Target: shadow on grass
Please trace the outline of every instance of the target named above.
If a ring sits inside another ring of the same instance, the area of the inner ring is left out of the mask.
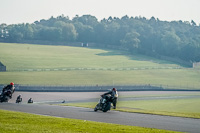
[[[100,49],[105,51],[106,52],[96,54],[96,55],[101,56],[124,56],[128,57],[129,60],[144,61],[149,61],[154,63],[163,64],[173,64],[178,65],[182,67],[186,67],[186,66],[181,64],[170,61],[158,59],[154,57],[151,57],[146,55],[142,55],[137,53],[133,53],[131,54],[130,52],[121,50],[114,50],[106,48],[98,48],[100,47],[92,48],[90,46],[90,49]]]

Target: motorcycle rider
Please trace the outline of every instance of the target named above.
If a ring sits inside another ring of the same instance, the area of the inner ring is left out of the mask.
[[[33,101],[31,97],[28,101],[28,103],[33,103]]]
[[[113,109],[116,109],[117,100],[118,96],[118,93],[116,88],[113,88],[112,90],[108,92],[103,94],[102,96],[110,94],[111,96],[111,101],[113,105]]]
[[[15,90],[14,83],[12,81],[11,83],[3,88],[2,93],[2,94],[7,90],[11,90],[11,91],[13,94]]]
[[[22,100],[21,93],[17,98],[17,100],[21,102]]]

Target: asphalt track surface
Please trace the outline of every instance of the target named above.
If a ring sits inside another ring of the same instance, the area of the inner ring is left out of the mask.
[[[168,130],[185,132],[198,133],[200,132],[200,119],[185,118],[155,115],[144,114],[134,113],[128,113],[116,111],[109,111],[105,113],[101,112],[102,111],[94,112],[93,109],[76,107],[64,106],[49,105],[45,103],[62,102],[63,98],[67,102],[84,101],[91,100],[98,100],[97,98],[101,93],[95,92],[97,93],[40,93],[28,93],[22,92],[22,97],[23,95],[26,102],[31,95],[33,99],[37,97],[38,99],[39,100],[34,103],[36,104],[28,104],[24,102],[20,104],[16,104],[13,99],[19,94],[19,92],[15,92],[17,93],[12,97],[14,98],[9,101],[9,103],[0,103],[0,109],[1,109],[24,112],[43,115],[53,116],[67,118],[79,119],[93,121],[103,122],[108,123],[112,123],[126,125],[145,127],[151,128],[164,129]],[[53,96],[55,98],[50,98]],[[151,93],[153,92],[149,92],[147,93]],[[130,92],[127,93],[130,94]]]

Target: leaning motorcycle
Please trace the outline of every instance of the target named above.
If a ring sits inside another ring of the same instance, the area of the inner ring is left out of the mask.
[[[0,95],[0,102],[8,102],[10,98],[11,99],[12,98],[12,94],[11,90],[8,90],[4,92]]]
[[[17,98],[16,101],[16,103],[18,103],[22,102],[22,98]]]
[[[0,102],[8,102],[8,101],[10,98],[8,96],[4,95],[0,95]]]
[[[103,111],[104,112],[108,112],[106,111],[110,110],[111,106],[111,101],[112,97],[109,95],[102,95],[99,101],[99,102],[94,109],[95,112],[99,110]]]
[[[28,103],[33,103],[33,101],[31,97],[28,101]]]

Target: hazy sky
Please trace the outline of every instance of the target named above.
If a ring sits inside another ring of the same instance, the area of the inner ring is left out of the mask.
[[[153,16],[161,20],[165,20],[169,21],[176,20],[189,21],[194,20],[198,25],[200,22],[200,0],[0,0],[0,23],[12,24],[23,23],[32,23],[35,21],[43,19],[48,19],[52,16],[56,17],[60,15],[69,16],[71,20],[75,15],[83,16],[81,15],[89,14],[97,17],[99,21],[103,18],[108,18],[109,16],[122,18],[122,16],[127,15],[130,17],[140,16],[145,17],[149,19]]]

